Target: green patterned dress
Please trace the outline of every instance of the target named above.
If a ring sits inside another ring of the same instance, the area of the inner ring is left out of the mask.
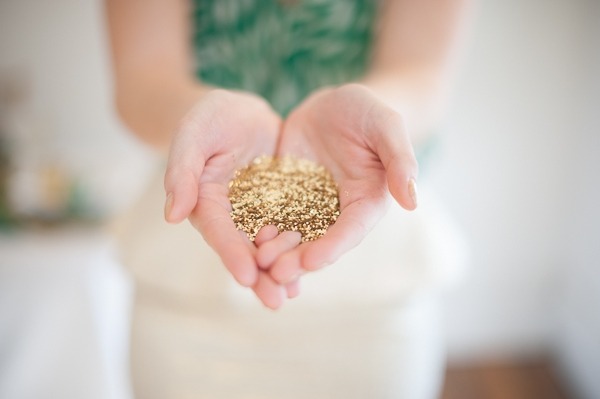
[[[269,101],[278,112],[285,115],[313,90],[326,85],[335,85],[355,79],[362,75],[368,63],[378,2],[370,0],[194,0],[193,18],[194,34],[193,40],[197,65],[197,76],[204,82],[221,87],[245,90],[259,94]]]

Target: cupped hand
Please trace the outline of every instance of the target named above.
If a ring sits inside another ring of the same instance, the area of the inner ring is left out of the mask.
[[[254,292],[264,305],[272,309],[277,309],[282,306],[286,298],[293,298],[300,294],[300,280],[296,279],[285,284],[280,284],[273,279],[267,270],[260,268],[256,284],[252,287]],[[273,225],[269,225],[260,229],[254,241],[256,247],[253,252],[255,256],[262,246],[271,243],[277,243],[272,250],[278,256],[286,251],[295,247],[301,242],[301,235],[297,232],[284,232],[279,234],[277,227]]]
[[[314,160],[329,169],[338,184],[341,214],[322,238],[300,245],[282,253],[282,240],[277,239],[266,242],[258,250],[257,259],[260,266],[268,270],[273,280],[281,284],[295,281],[305,271],[315,270],[332,263],[362,240],[384,214],[391,195],[404,209],[411,210],[417,207],[416,188],[417,164],[411,143],[400,114],[381,101],[367,88],[356,83],[335,88],[324,89],[307,98],[286,120],[279,141],[277,152],[279,156],[291,155]]]
[[[238,231],[230,216],[231,206],[228,196],[228,185],[235,171],[247,165],[257,156],[274,154],[281,123],[280,118],[262,98],[253,95],[217,89],[205,95],[184,118],[172,140],[165,178],[167,197],[165,208],[165,217],[168,222],[177,223],[188,218],[194,227],[199,230],[207,242],[218,254],[226,267],[241,285],[251,287],[264,304],[273,308],[279,307],[284,295],[293,296],[297,289],[296,282],[286,287],[275,283],[267,273],[259,269],[255,259],[257,248],[243,232]],[[260,236],[256,244],[262,244],[276,237],[278,232],[266,229]]]

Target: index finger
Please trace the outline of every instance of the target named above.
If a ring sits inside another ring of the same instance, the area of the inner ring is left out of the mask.
[[[415,186],[418,173],[418,165],[410,138],[400,114],[383,103],[376,100],[369,110],[363,122],[363,129],[371,147],[375,151],[386,171],[386,175],[389,191],[399,204],[407,210],[415,209],[417,205]]]
[[[247,239],[240,234],[230,216],[228,206],[229,202],[226,197],[219,201],[212,198],[200,198],[196,207],[190,217],[191,222],[197,230],[199,230],[206,241],[216,252],[220,257],[223,263],[233,276],[237,282],[244,286],[249,287],[256,283],[258,276],[258,268],[252,250],[252,246]]]

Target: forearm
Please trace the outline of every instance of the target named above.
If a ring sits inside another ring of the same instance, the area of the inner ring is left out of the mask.
[[[430,71],[419,69],[408,70],[378,71],[372,71],[359,82],[372,90],[374,94],[392,108],[399,112],[403,119],[414,146],[419,147],[440,124],[446,107],[446,100],[448,88],[448,82],[440,76]]]
[[[110,43],[116,107],[123,121],[131,131],[144,141],[159,149],[168,148],[172,134],[177,127],[180,120],[208,89],[202,86],[194,79],[192,56],[189,45],[191,30],[189,24],[190,4],[188,0],[106,0],[106,17]]]
[[[132,78],[117,84],[115,93],[117,110],[121,119],[130,130],[134,134],[142,140],[160,151],[166,152],[170,146],[171,138],[183,117],[211,88],[191,80],[181,81],[147,82],[145,78]]]
[[[473,0],[389,0],[382,2],[380,13],[380,23],[376,32],[375,44],[370,67],[362,82],[373,90],[378,96],[401,114],[416,147],[423,142],[429,134],[439,126],[447,104],[446,98],[453,79],[454,71],[464,42],[464,38],[472,10]]]

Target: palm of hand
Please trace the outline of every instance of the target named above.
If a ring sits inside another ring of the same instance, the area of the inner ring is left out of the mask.
[[[228,196],[228,184],[235,171],[248,163],[257,156],[273,153],[281,124],[281,120],[262,99],[252,95],[216,90],[206,96],[184,119],[173,140],[165,180],[165,186],[168,196],[166,211],[167,221],[178,222],[187,217],[208,243],[220,256],[227,268],[241,285],[250,286],[256,284],[259,274],[254,257],[256,249],[245,236],[239,234],[229,215],[231,205]]]
[[[410,210],[416,205],[409,191],[410,180],[416,177],[416,164],[411,146],[398,114],[379,101],[366,89],[357,85],[350,85],[337,89],[327,89],[312,96],[293,112],[285,123],[277,150],[279,155],[291,155],[311,159],[327,167],[338,184],[341,213],[335,224],[331,226],[326,235],[316,241],[305,243],[282,254],[275,240],[259,249],[258,262],[269,268],[271,276],[280,283],[293,281],[305,271],[318,269],[337,260],[341,255],[359,243],[385,213],[390,191],[399,203]]]
[[[165,181],[165,188],[169,194],[166,207],[167,221],[178,222],[187,217],[220,256],[224,264],[240,284],[251,287],[265,305],[276,309],[282,304],[284,296],[292,297],[298,294],[298,278],[304,271],[317,269],[336,260],[341,255],[359,243],[384,213],[389,191],[401,205],[410,210],[417,206],[409,191],[409,181],[416,176],[416,164],[410,143],[398,114],[379,101],[363,86],[349,85],[338,89],[326,89],[311,96],[293,112],[282,127],[281,121],[264,101],[252,95],[215,90],[187,115],[173,141]],[[279,234],[274,226],[267,226],[260,231],[253,245],[242,232],[237,231],[229,215],[231,205],[228,196],[228,184],[235,170],[246,165],[254,158],[263,154],[292,155],[317,161],[331,171],[339,186],[341,215],[321,239],[299,245],[299,233],[285,232]]]

